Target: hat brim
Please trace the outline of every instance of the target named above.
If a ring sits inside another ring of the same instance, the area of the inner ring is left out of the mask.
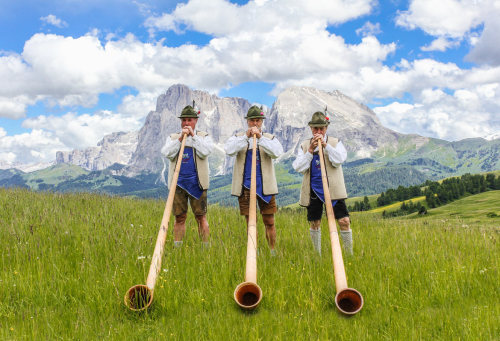
[[[200,117],[198,116],[190,115],[186,115],[182,116],[182,115],[177,118],[198,118]]]
[[[264,116],[246,116],[245,119],[266,119],[266,117]]]
[[[325,127],[329,125],[330,124],[329,122],[325,123],[316,123],[310,122],[307,124],[311,127]]]

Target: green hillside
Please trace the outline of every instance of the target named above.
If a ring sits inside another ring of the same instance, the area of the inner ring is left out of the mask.
[[[23,174],[23,179],[25,180],[26,184],[30,188],[35,190],[39,190],[48,189],[60,183],[70,181],[75,179],[82,175],[87,175],[89,172],[80,167],[75,165],[65,164],[58,164],[45,169],[30,173]]]
[[[497,222],[499,228],[500,226],[500,190],[494,190],[463,198],[443,206],[429,210],[425,217],[440,218],[445,218],[452,217],[462,219],[475,219],[478,221],[486,221],[491,220]],[[415,218],[420,217],[413,213],[410,217]]]
[[[411,202],[410,201],[414,203],[418,202],[422,202],[425,201],[425,196],[422,196],[418,197],[403,201],[403,202],[399,202],[384,206],[374,208],[374,209],[367,211],[370,213],[380,213],[384,211],[390,212],[399,209],[402,204],[405,203],[407,204]]]
[[[379,149],[372,158],[348,160],[343,166],[344,176],[349,197],[372,195],[400,186],[420,185],[427,180],[438,180],[449,177],[458,176],[468,173],[482,173],[500,170],[500,139],[489,141],[481,139],[468,139],[456,142],[451,142],[435,139],[428,139],[421,146],[415,146],[414,140],[409,136],[403,136],[397,145]],[[131,178],[115,175],[125,166],[114,164],[106,170],[90,172],[78,167],[65,164],[59,164],[47,169],[26,174],[18,171],[6,170],[0,171],[0,187],[23,187],[38,190],[47,190],[65,192],[73,192],[90,191],[115,195],[158,198],[165,197],[167,192],[161,174],[145,173]],[[292,167],[293,157],[276,164],[276,171],[279,189],[277,200],[279,206],[294,206],[298,202],[302,175],[295,172]],[[224,206],[236,206],[235,199],[230,196],[231,174],[212,178],[208,198],[210,203],[218,203]]]
[[[310,340],[497,340],[500,334],[499,275],[499,217],[488,217],[488,212],[498,212],[498,199],[490,192],[467,198],[448,206],[431,211],[428,217],[416,219],[398,218],[384,219],[368,213],[353,213],[354,255],[343,257],[349,285],[362,293],[365,303],[361,312],[350,319],[337,313],[334,303],[335,289],[328,234],[324,232],[322,242],[323,256],[319,257],[312,248],[305,216],[302,210],[279,210],[276,216],[278,256],[271,257],[267,248],[262,222],[258,221],[258,282],[263,291],[263,299],[257,310],[251,313],[241,311],[232,299],[234,289],[244,278],[246,242],[244,221],[235,209],[210,205],[208,216],[211,232],[211,245],[209,249],[202,248],[192,214],[188,215],[186,239],[181,249],[173,249],[171,225],[168,232],[161,273],[157,281],[152,309],[142,314],[129,312],[122,302],[127,288],[145,282],[164,206],[163,201],[113,197],[86,193],[70,194],[0,189],[0,239],[3,245],[0,251],[0,340],[97,340],[147,340],[170,339],[201,340]],[[464,217],[454,213],[467,211]],[[321,229],[327,231],[326,220]]]
[[[0,169],[0,181],[5,179],[9,179],[17,175],[23,174],[23,172],[16,169]]]

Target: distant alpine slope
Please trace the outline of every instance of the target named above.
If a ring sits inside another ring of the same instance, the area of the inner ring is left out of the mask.
[[[313,112],[326,110],[331,122],[327,133],[342,140],[348,151],[348,159],[344,168],[349,195],[353,196],[377,193],[401,185],[407,186],[421,183],[428,179],[436,180],[449,176],[490,171],[500,169],[500,138],[488,140],[480,138],[468,139],[452,142],[410,134],[401,134],[383,126],[373,111],[338,91],[328,92],[309,87],[290,87],[279,94],[272,108],[263,108],[266,114],[264,129],[277,137],[283,145],[285,153],[278,161],[281,188],[293,201],[298,194],[296,186],[302,177],[291,169],[291,162],[301,141],[311,136],[310,130],[307,124]],[[172,86],[157,99],[156,109],[148,114],[143,127],[137,132],[118,132],[105,136],[98,146],[69,152],[57,152],[55,166],[29,173],[11,170],[0,170],[0,186],[23,186],[36,189],[71,190],[89,190],[120,194],[144,196],[161,196],[167,192],[164,188],[166,161],[159,152],[169,134],[179,131],[180,124],[178,115],[184,106],[194,102],[201,112],[197,128],[209,132],[216,144],[216,149],[209,159],[213,184],[211,190],[217,190],[217,183],[226,185],[232,166],[232,159],[225,156],[223,149],[224,143],[231,135],[246,128],[245,115],[251,103],[242,98],[219,97],[200,90],[192,90],[184,85],[178,84]],[[44,178],[51,169],[58,173],[62,165],[72,165],[80,167],[65,167],[65,177],[57,181]],[[213,198],[221,198],[226,194],[225,190],[214,193]],[[84,176],[78,168],[85,172],[86,181],[79,177]]]

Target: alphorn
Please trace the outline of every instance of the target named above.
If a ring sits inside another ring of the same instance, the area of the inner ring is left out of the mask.
[[[170,188],[157,239],[146,283],[146,285],[139,284],[131,287],[126,293],[124,297],[125,304],[131,311],[143,311],[150,307],[153,301],[154,290],[157,278],[161,268],[162,260],[167,233],[169,221],[172,209],[176,186],[182,161],[182,157],[184,150],[186,138],[187,134],[184,134],[178,156],[176,165],[172,179]]]
[[[236,302],[242,309],[249,310],[255,309],[259,304],[262,298],[262,291],[257,282],[257,239],[256,216],[256,159],[257,151],[256,136],[254,133],[253,138],[252,160],[251,169],[250,202],[249,203],[249,215],[247,229],[247,249],[246,264],[245,281],[239,284],[234,291],[234,298]]]
[[[322,180],[329,230],[332,252],[336,290],[335,303],[338,310],[345,315],[353,315],[359,312],[363,306],[363,296],[356,290],[348,287],[339,239],[337,228],[335,222],[335,218],[332,206],[325,166],[324,161],[324,156],[322,143],[318,139],[318,145]]]

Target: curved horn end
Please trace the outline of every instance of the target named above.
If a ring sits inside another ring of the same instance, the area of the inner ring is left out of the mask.
[[[335,299],[335,303],[339,311],[344,315],[351,316],[357,313],[362,309],[364,302],[362,295],[356,289],[348,288],[343,290],[336,294]]]
[[[130,310],[135,311],[143,311],[149,308],[153,301],[153,292],[150,288],[145,285],[135,285],[128,290],[124,297],[124,303]]]
[[[234,292],[234,298],[236,302],[242,309],[249,310],[254,310],[259,304],[262,298],[262,291],[260,287],[256,283],[252,282],[244,282],[239,284],[236,288]]]

